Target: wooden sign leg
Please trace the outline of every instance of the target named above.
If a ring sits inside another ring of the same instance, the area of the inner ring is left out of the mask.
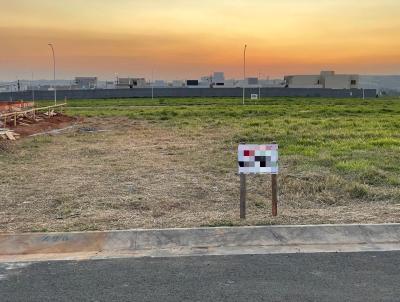
[[[240,173],[240,217],[241,219],[245,219],[246,217],[246,175],[242,173]]]
[[[278,200],[278,189],[277,178],[277,174],[273,174],[271,175],[272,191],[272,214],[273,216],[277,216],[278,214],[277,206]]]

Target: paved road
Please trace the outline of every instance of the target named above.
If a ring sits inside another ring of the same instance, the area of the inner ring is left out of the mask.
[[[78,262],[72,261],[26,264],[0,264],[0,301],[7,301],[166,301],[244,301],[248,302],[263,301],[400,301],[400,252],[382,252],[380,253],[323,254],[268,255],[244,256],[218,256],[171,258],[156,259],[152,258],[87,261]]]

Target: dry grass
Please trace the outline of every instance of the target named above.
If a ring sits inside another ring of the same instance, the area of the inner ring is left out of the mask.
[[[0,231],[13,232],[38,231],[60,231],[209,226],[231,225],[345,223],[400,222],[400,205],[390,200],[361,201],[336,189],[341,186],[350,186],[343,180],[322,169],[300,173],[288,173],[287,167],[296,166],[296,156],[283,157],[281,164],[279,218],[272,218],[270,214],[270,183],[267,176],[249,177],[248,218],[245,222],[238,219],[239,178],[236,174],[236,143],[228,143],[233,130],[228,127],[209,128],[198,131],[192,128],[172,129],[161,124],[120,118],[89,118],[81,125],[109,131],[104,132],[86,133],[74,130],[62,135],[28,138],[19,142],[11,151],[3,150],[0,156]],[[358,192],[362,198],[363,188],[349,188],[348,192]]]

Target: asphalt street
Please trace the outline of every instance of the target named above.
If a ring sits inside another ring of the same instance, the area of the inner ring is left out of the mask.
[[[400,252],[380,252],[374,253],[287,254],[273,255],[213,256],[169,258],[139,258],[87,261],[71,261],[9,264],[0,264],[0,301],[137,301],[311,301],[400,301]]]

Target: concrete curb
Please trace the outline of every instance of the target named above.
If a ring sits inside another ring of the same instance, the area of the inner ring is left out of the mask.
[[[327,251],[336,252],[343,251],[400,250],[400,224],[381,224],[379,225],[321,225],[287,226],[233,227],[209,228],[145,230],[141,229],[121,231],[91,232],[7,234],[0,234],[0,261],[8,261],[16,259],[28,259],[43,258],[43,255],[50,255],[57,259],[68,259],[75,254],[77,258],[88,258],[101,257],[102,253],[106,258],[114,255],[133,256],[172,256],[183,255],[228,254],[315,252]]]

